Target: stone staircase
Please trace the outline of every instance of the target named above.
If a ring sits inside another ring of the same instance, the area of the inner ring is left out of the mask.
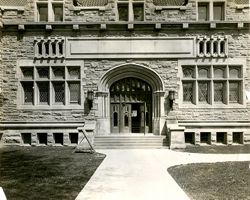
[[[165,136],[151,135],[133,134],[129,134],[131,135],[119,135],[99,136],[95,136],[94,143],[94,148],[97,149],[154,149],[165,148],[169,148],[168,143],[169,145],[168,140]]]

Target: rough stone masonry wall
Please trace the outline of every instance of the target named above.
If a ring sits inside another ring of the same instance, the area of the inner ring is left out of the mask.
[[[105,10],[101,10],[97,7],[94,9],[75,9],[72,3],[72,0],[65,0],[64,9],[65,21],[80,22],[101,22],[116,21],[117,19],[116,0],[109,0],[109,3],[105,6]],[[165,8],[160,11],[156,11],[156,7],[153,3],[153,0],[145,0],[145,21],[169,21],[173,22],[190,21],[196,21],[196,0],[190,0],[186,10],[174,9],[169,9]],[[35,0],[28,0],[28,5],[24,6],[24,10],[22,11],[15,9],[7,9],[2,11],[2,18],[3,22],[18,22],[16,23],[35,22]],[[249,21],[250,15],[249,8],[237,9],[234,0],[226,0],[226,15],[225,17],[226,21]]]
[[[1,40],[1,56],[2,62],[0,66],[1,77],[0,82],[2,86],[1,112],[0,119],[2,121],[81,121],[85,119],[94,119],[97,114],[97,105],[94,101],[93,111],[88,114],[84,114],[84,108],[81,110],[39,110],[17,109],[17,92],[18,88],[17,67],[17,60],[29,59],[33,60],[34,54],[33,42],[35,36],[43,36],[42,32],[26,33],[21,37],[18,33],[9,33],[3,33]],[[97,89],[97,84],[102,75],[108,70],[116,66],[127,63],[137,63],[151,68],[156,71],[160,75],[164,82],[166,90],[166,95],[168,90],[173,89],[177,92],[177,98],[174,111],[169,112],[167,106],[165,112],[167,118],[174,118],[180,120],[188,119],[199,120],[250,120],[250,103],[248,102],[246,108],[228,108],[218,109],[196,108],[178,108],[180,102],[178,102],[180,85],[180,77],[178,77],[178,58],[175,59],[128,59],[112,60],[108,59],[100,60],[95,59],[89,60],[85,60],[84,70],[86,75],[84,79],[84,90],[91,88]],[[249,57],[250,45],[249,40],[250,34],[246,31],[235,32],[235,31],[218,32],[214,31],[207,31],[207,36],[212,35],[226,35],[229,40],[229,58],[240,58],[247,59],[247,68],[244,76],[246,90],[250,91],[250,61]],[[155,33],[161,36],[191,36],[204,35],[204,30],[194,32],[182,33],[170,31],[169,32]],[[131,34],[125,31],[123,32],[116,32],[108,36],[142,36],[142,35],[135,32]],[[91,33],[87,34],[82,32],[77,35],[93,37],[98,36]],[[144,32],[143,36],[148,36],[152,36],[152,32]],[[63,36],[71,36],[74,34],[69,32]],[[51,36],[59,35],[57,33],[52,33]],[[168,104],[166,99],[165,105]]]

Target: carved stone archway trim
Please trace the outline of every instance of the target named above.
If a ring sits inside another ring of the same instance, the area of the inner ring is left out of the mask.
[[[164,83],[162,79],[158,74],[158,73],[148,67],[147,67],[133,63],[125,63],[127,64],[120,65],[109,70],[102,76],[98,84],[98,90],[97,94],[98,100],[98,109],[97,130],[97,134],[102,134],[106,135],[110,133],[110,109],[109,90],[110,86],[115,82],[121,79],[130,77],[139,79],[143,80],[149,84],[152,88],[153,94],[152,102],[153,108],[152,112],[153,116],[153,134],[161,135],[165,123],[164,116]]]

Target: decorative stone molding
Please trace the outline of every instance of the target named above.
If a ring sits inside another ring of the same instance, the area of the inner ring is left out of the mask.
[[[227,57],[228,53],[228,41],[227,37],[223,36],[213,36],[209,37],[203,36],[199,36],[197,39],[197,56],[200,57]]]
[[[40,38],[35,38],[34,42],[35,50],[35,58],[64,58],[65,56],[65,40],[62,38],[55,37],[51,38],[46,38],[48,39]]]

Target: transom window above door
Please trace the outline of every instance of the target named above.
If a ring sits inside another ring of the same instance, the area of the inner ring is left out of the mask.
[[[110,101],[114,103],[123,102],[132,102],[136,103],[141,102],[150,102],[152,98],[152,90],[149,84],[145,82],[142,80],[134,78],[126,78],[113,83],[110,89]]]
[[[117,9],[118,21],[144,21],[144,1],[138,0],[118,0],[117,3]]]

